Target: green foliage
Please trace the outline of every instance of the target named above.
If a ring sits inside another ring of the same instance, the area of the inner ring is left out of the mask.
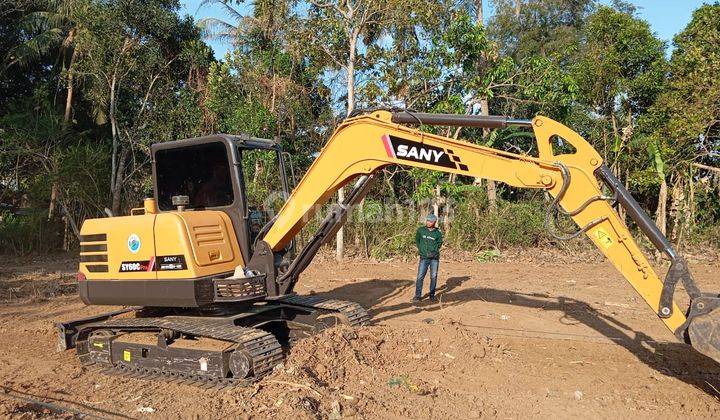
[[[720,248],[720,225],[716,224],[711,224],[707,225],[705,229],[700,230],[698,234],[696,234],[692,241],[696,244],[701,244],[707,247],[710,247],[715,249]]]
[[[682,167],[688,162],[699,158],[709,164],[715,164],[718,149],[719,127],[717,117],[720,113],[720,83],[714,75],[720,71],[720,54],[712,45],[720,40],[720,4],[702,6],[694,12],[690,23],[674,40],[675,47],[669,64],[670,76],[662,93],[646,119],[648,131],[652,132],[666,150],[671,165]]]
[[[47,213],[40,211],[33,211],[20,215],[16,215],[6,211],[0,211],[0,243],[4,244],[1,253],[7,254],[24,255],[33,252],[49,252],[62,247],[62,233],[59,228],[59,224],[47,220]]]
[[[494,0],[496,12],[491,18],[488,25],[490,37],[501,45],[504,53],[519,61],[538,56],[553,57],[560,63],[564,65],[572,63],[578,48],[579,41],[583,34],[583,27],[589,15],[594,11],[595,0],[563,0],[523,1],[518,15],[515,0]]]
[[[396,256],[412,256],[416,255],[417,251],[414,239],[415,230],[420,226],[417,220],[421,217],[418,213],[411,213],[394,223],[384,223],[372,226],[375,232],[374,241],[370,242],[368,248],[371,250],[370,255],[375,258],[381,260]],[[352,234],[350,228],[348,233]]]
[[[471,251],[477,251],[491,249],[500,250],[512,247],[527,247],[543,245],[549,243],[549,237],[543,225],[544,217],[544,208],[541,203],[529,202],[515,202],[500,201],[497,212],[489,214],[482,206],[483,202],[482,193],[476,193],[463,202],[456,208],[451,230],[447,233],[448,243],[452,246]],[[475,198],[480,194],[480,199]]]
[[[648,151],[650,158],[654,165],[654,168],[658,175],[658,179],[665,179],[665,164],[662,158],[660,149],[656,143],[652,142],[648,142]]]
[[[494,262],[500,258],[501,254],[498,250],[484,250],[479,252],[476,256],[476,260],[481,263]]]
[[[501,201],[497,213],[487,214],[487,200],[482,189],[466,189],[455,194],[459,201],[450,220],[449,230],[444,233],[446,240],[446,247],[470,251],[486,261],[491,261],[498,258],[502,250],[517,247],[530,247],[546,245],[552,241],[544,227],[544,204],[539,202],[516,202]],[[414,232],[420,225],[424,212],[411,208],[403,208],[399,213],[397,207],[388,206],[380,201],[366,199],[362,207],[356,209],[346,227],[348,243],[359,243],[361,247],[358,251],[378,259],[384,259],[396,256],[414,256],[417,252],[414,241]]]
[[[589,19],[585,31],[585,39],[582,45],[579,62],[574,66],[576,78],[585,101],[593,106],[595,111],[603,115],[608,115],[614,111],[618,97],[632,113],[642,112],[652,103],[662,87],[665,67],[664,52],[664,43],[654,36],[647,22],[608,7],[602,6]]]

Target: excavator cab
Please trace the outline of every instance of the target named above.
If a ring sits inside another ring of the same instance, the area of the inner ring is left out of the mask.
[[[211,210],[223,211],[230,218],[244,261],[248,261],[254,250],[254,244],[263,227],[269,222],[289,195],[289,188],[286,162],[280,145],[272,140],[253,137],[246,135],[233,135],[220,134],[157,144],[152,146],[154,194],[159,212]]]

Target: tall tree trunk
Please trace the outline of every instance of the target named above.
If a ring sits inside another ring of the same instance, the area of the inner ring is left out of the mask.
[[[77,50],[73,50],[67,70],[67,91],[62,128],[64,131],[70,126],[72,111],[72,105],[74,89],[74,81],[73,66],[76,59]],[[48,220],[53,218],[57,206],[57,202],[60,198],[60,183],[55,171],[54,170],[52,181],[50,202],[48,209]]]
[[[667,199],[667,182],[663,179],[661,182],[658,196],[658,200],[656,216],[656,224],[664,236],[666,233],[667,205],[666,207]]]
[[[496,212],[497,208],[497,194],[495,181],[488,179],[486,183],[486,189],[488,201],[488,209],[491,214]],[[477,0],[475,1],[477,11],[475,23],[478,26],[484,26],[483,0]],[[480,98],[480,114],[484,116],[489,115],[489,108],[488,97]],[[483,129],[483,137],[486,141],[490,133],[489,129]],[[483,182],[477,177],[474,181],[475,185],[479,185]]]
[[[486,183],[486,187],[488,202],[488,210],[490,214],[494,214],[497,210],[497,197],[496,184],[494,180],[488,179]],[[480,100],[481,110],[481,115],[488,116],[489,114],[489,106],[487,97]],[[483,137],[486,141],[488,138],[491,131],[487,129],[483,129]]]
[[[672,219],[672,226],[671,239],[680,249],[685,235],[689,228],[691,217],[691,210],[686,195],[685,182],[681,175],[679,173],[672,184],[671,193],[671,203],[669,212]]]
[[[658,202],[657,207],[656,218],[655,222],[658,227],[663,235],[666,235],[666,228],[667,210],[666,206],[667,200],[667,183],[665,179],[662,179],[658,196]],[[656,260],[660,261],[663,257],[659,251],[655,253]]]
[[[273,67],[272,73],[273,71],[272,78],[272,83],[271,98],[270,111],[273,115],[275,111],[276,93],[276,75]]]
[[[445,208],[444,217],[442,221],[442,228],[446,233],[449,232],[450,227],[451,223],[450,220],[453,216],[454,212],[454,201],[450,196],[445,197],[444,206]],[[454,184],[456,179],[456,174],[450,174],[449,179],[449,184]]]
[[[358,31],[354,28],[348,28],[349,40],[349,54],[346,66],[347,84],[347,105],[346,116],[350,115],[354,109],[355,103],[355,91],[354,80],[355,78],[354,71],[356,56],[356,51],[357,39],[359,35]],[[341,261],[344,257],[345,252],[344,239],[344,228],[341,227],[336,234],[336,260]],[[340,188],[338,191],[338,202],[341,203],[345,200],[344,188]]]
[[[689,195],[688,212],[688,231],[693,232],[695,228],[696,207],[695,196],[695,186],[693,174],[694,170],[691,166],[690,171],[688,178]]]
[[[122,151],[121,156],[118,163],[118,168],[116,174],[116,178],[112,181],[114,182],[112,192],[112,207],[111,209],[114,216],[117,216],[121,214],[121,196],[123,184],[125,168],[129,155],[130,149],[126,147]]]
[[[354,70],[356,58],[356,48],[358,35],[354,29],[351,34],[351,38],[349,42],[349,55],[347,63],[347,110],[346,115],[350,115],[354,109],[355,105],[355,87],[354,83],[355,77]]]
[[[440,209],[442,205],[443,198],[441,192],[440,186],[439,184],[435,186],[435,191],[433,203],[432,205],[433,209],[433,214],[437,217],[439,218],[440,214]]]
[[[115,184],[117,168],[119,144],[117,122],[115,112],[115,104],[116,78],[114,74],[110,87],[110,103],[109,116],[111,123],[112,146],[111,165],[111,173],[110,186],[112,192]]]
[[[68,128],[71,118],[72,110],[72,104],[74,92],[74,77],[73,68],[75,60],[76,60],[77,50],[74,50],[71,56],[69,65],[67,71],[68,74],[67,79],[67,92],[64,115],[63,122],[63,128]]]
[[[57,202],[59,198],[59,190],[60,192],[59,182],[53,173],[53,179],[51,189],[50,203],[48,209],[48,220],[51,220],[54,216],[57,205]]]
[[[120,147],[119,140],[119,132],[116,115],[116,96],[117,78],[114,74],[110,86],[110,103],[109,116],[111,124],[112,145],[112,149],[110,189],[112,194],[112,201],[111,210],[114,216],[120,215],[120,204],[122,181],[124,169],[124,159],[118,157]],[[122,154],[126,154],[125,149]]]
[[[521,9],[522,0],[516,0],[515,3],[515,15],[516,19],[519,19],[520,15]]]

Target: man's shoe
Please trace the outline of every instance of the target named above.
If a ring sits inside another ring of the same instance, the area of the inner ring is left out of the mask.
[[[412,300],[413,303],[419,303],[421,299],[420,297],[416,296],[414,296]]]
[[[438,300],[436,296],[432,295],[428,297],[431,302],[437,302]]]

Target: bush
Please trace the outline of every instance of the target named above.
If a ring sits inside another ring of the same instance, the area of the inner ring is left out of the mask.
[[[360,255],[380,259],[385,259],[395,256],[409,255],[415,252],[414,235],[420,215],[417,211],[407,207],[399,207],[377,200],[366,198],[362,206],[356,207],[345,226],[346,237],[345,241],[348,248],[355,247]]]
[[[691,244],[698,244],[711,247],[715,249],[720,249],[720,225],[712,225],[701,228],[696,228],[696,234],[692,236]]]
[[[34,252],[47,252],[62,247],[62,224],[55,221],[47,221],[47,211],[37,209],[21,215],[5,211],[0,213],[0,245],[1,243],[0,254],[9,254],[22,255]]]
[[[475,252],[486,250],[502,250],[514,247],[530,247],[548,244],[552,241],[544,227],[544,203],[538,201],[522,202],[510,202],[499,200],[496,214],[489,214],[486,207],[487,203],[483,191],[467,191],[457,204],[451,216],[449,231],[445,232],[445,246]],[[383,206],[379,201],[367,199],[362,209],[357,209],[346,225],[346,248],[351,249],[355,244],[361,254],[383,259],[395,256],[410,256],[416,253],[414,237],[415,231],[421,224],[422,216],[418,209],[406,206],[399,212],[392,206]],[[444,224],[441,219],[439,226],[443,228]]]
[[[475,251],[490,249],[502,250],[511,247],[528,247],[546,244],[551,241],[544,227],[544,208],[543,203],[535,202],[510,202],[499,200],[497,213],[489,214],[485,208],[478,208],[470,199],[457,206],[450,230],[446,234],[448,243],[457,248]]]

